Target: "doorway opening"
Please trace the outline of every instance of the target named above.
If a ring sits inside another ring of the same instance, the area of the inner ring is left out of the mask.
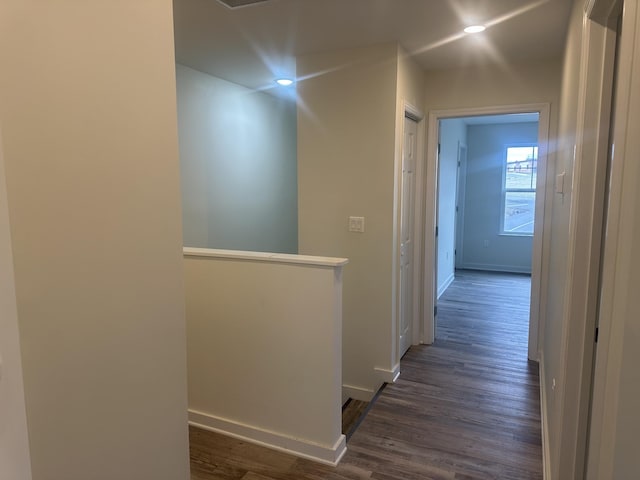
[[[506,272],[531,276],[527,357],[538,361],[538,335],[542,300],[540,295],[543,269],[544,215],[549,106],[544,104],[432,112],[430,116],[426,185],[425,254],[423,343],[433,343],[437,334],[437,300],[454,280],[456,270]]]
[[[510,315],[511,320],[522,329],[528,325],[530,280],[534,228],[538,140],[538,113],[525,113],[440,119],[439,126],[437,222],[438,229],[436,255],[436,302],[442,302],[442,296],[456,280],[455,291],[446,296],[447,306],[454,299],[474,298],[479,295],[495,299],[496,303],[517,306],[518,315]],[[447,327],[442,308],[436,318],[436,336],[439,327]],[[481,274],[477,272],[498,272],[512,275]]]

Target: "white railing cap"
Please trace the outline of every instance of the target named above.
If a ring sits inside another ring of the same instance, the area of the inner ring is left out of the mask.
[[[186,257],[207,257],[270,262],[278,263],[299,264],[334,267],[339,267],[347,264],[349,260],[345,258],[315,256],[277,253],[215,249],[188,247],[183,247],[183,255]]]

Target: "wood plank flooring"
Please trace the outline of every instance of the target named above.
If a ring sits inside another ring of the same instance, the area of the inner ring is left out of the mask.
[[[328,480],[369,479],[388,480],[439,479],[478,480],[482,479],[533,480],[542,478],[540,414],[537,365],[527,361],[527,322],[529,299],[529,278],[525,276],[462,271],[457,273],[456,280],[439,300],[437,340],[432,346],[412,346],[401,362],[401,375],[397,383],[386,386],[348,442],[348,451],[338,467],[330,467],[194,428],[190,429],[192,480]]]
[[[342,409],[342,432],[346,437],[347,441],[348,441],[368,412],[371,405],[370,402],[352,399],[348,399]]]

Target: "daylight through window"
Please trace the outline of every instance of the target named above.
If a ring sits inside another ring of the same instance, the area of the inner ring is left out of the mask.
[[[535,201],[538,149],[537,145],[525,145],[523,146],[510,146],[506,148],[504,186],[502,234],[532,235],[534,227]]]

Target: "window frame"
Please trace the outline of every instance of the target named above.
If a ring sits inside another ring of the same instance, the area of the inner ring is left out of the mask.
[[[530,142],[510,143],[503,145],[502,166],[501,193],[500,228],[500,235],[508,236],[533,237],[534,232],[529,232],[505,231],[506,199],[507,193],[514,192],[534,193],[534,220],[535,218],[535,194],[537,194],[537,164],[539,157],[539,146],[537,141],[535,142]],[[507,161],[509,148],[518,148],[520,147],[530,147],[535,148],[536,176],[536,181],[532,188],[507,188],[506,184],[508,163]]]

